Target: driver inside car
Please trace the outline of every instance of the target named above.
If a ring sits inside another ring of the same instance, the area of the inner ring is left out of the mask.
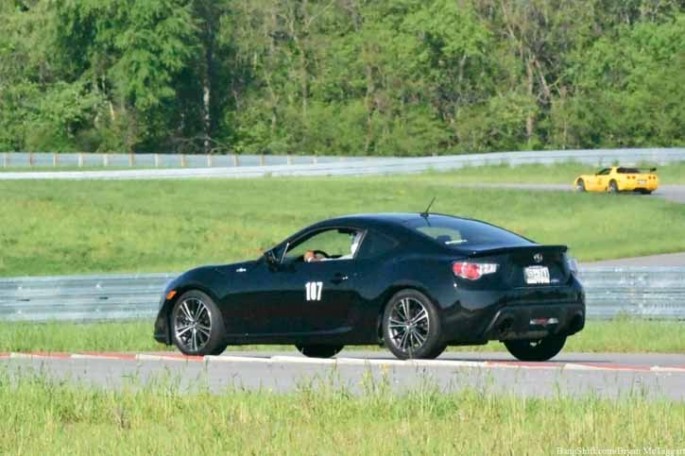
[[[352,259],[358,249],[361,242],[362,236],[362,231],[357,232],[353,233],[351,237],[350,252],[349,254],[341,255],[340,257],[328,258],[320,254],[313,250],[307,250],[304,255],[304,262],[312,262],[323,261]]]

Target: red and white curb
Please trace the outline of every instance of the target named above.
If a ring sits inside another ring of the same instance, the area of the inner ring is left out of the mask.
[[[321,359],[282,355],[268,356],[221,355],[200,357],[183,355],[178,353],[143,353],[89,352],[70,353],[58,352],[13,352],[11,353],[0,353],[0,360],[21,359],[39,360],[43,359],[56,360],[105,360],[128,361],[161,361],[219,363],[289,364],[341,366],[375,366],[429,368],[463,368],[548,370],[634,372],[673,373],[685,374],[685,366],[670,366],[617,364],[602,362],[540,362],[500,361],[440,360],[407,360],[339,357],[330,359]]]

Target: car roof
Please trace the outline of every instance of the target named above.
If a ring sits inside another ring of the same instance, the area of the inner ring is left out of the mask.
[[[340,216],[325,220],[319,223],[330,225],[340,224],[378,225],[403,225],[407,222],[420,219],[423,217],[437,216],[455,218],[462,218],[446,214],[434,213],[427,214],[415,213],[365,213]]]

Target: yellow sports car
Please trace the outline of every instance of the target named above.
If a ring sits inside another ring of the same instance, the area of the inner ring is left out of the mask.
[[[645,194],[650,194],[659,187],[659,177],[655,174],[656,168],[651,168],[648,170],[641,170],[637,168],[615,166],[602,169],[593,175],[587,174],[581,175],[575,179],[574,184],[575,188],[581,192],[587,191],[616,193],[625,191],[638,192]]]

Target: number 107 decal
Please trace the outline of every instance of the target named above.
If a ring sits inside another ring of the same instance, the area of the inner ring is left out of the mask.
[[[320,301],[321,299],[323,284],[322,282],[308,282],[305,284],[306,294],[306,301]]]

